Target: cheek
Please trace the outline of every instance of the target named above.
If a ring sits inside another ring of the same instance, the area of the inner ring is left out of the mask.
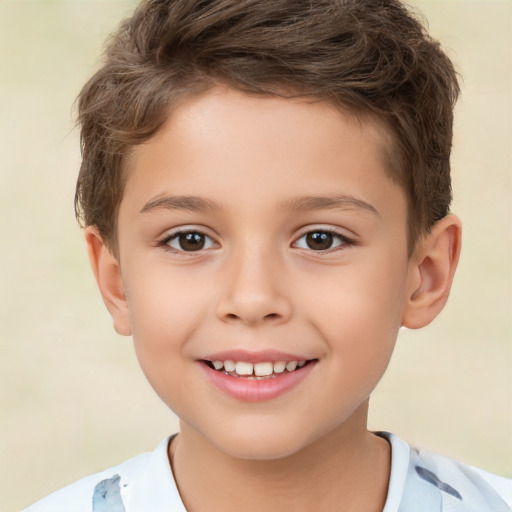
[[[310,301],[309,309],[311,313],[310,320],[328,343],[328,349],[338,356],[335,363],[343,367],[343,371],[358,372],[362,375],[368,375],[375,371],[375,378],[380,378],[379,373],[385,369],[390,358],[401,322],[405,290],[404,272],[401,265],[396,265],[391,258],[387,261],[374,262],[370,265],[363,261],[339,270],[315,295],[315,300]]]
[[[151,382],[155,376],[168,379],[171,373],[176,370],[180,360],[186,354],[187,342],[193,337],[194,333],[200,326],[207,314],[205,310],[208,294],[197,292],[193,283],[186,284],[176,276],[168,275],[162,272],[154,275],[147,273],[132,279],[127,283],[126,292],[131,326],[136,353],[142,368]]]
[[[204,285],[204,279],[195,278],[186,272],[174,272],[162,265],[158,265],[153,262],[148,262],[145,268],[152,269],[142,273],[130,272],[130,278],[126,284],[126,292],[132,330],[136,339],[137,334],[144,338],[144,342],[169,344],[184,338],[186,334],[196,328],[207,303],[209,294]]]
[[[136,290],[132,287],[127,293],[134,347],[140,366],[148,381],[162,401],[174,410],[181,399],[182,391],[189,389],[188,374],[184,371],[183,360],[187,340],[193,335],[197,322],[194,313],[199,308],[191,308],[187,297],[182,297],[160,281],[152,286],[146,286]]]
[[[395,265],[383,262],[368,265],[362,261],[356,265],[351,265],[336,271],[325,279],[317,280],[303,290],[300,296],[310,302],[309,308],[313,308],[317,315],[325,316],[327,325],[338,326],[342,329],[349,328],[359,329],[362,323],[366,330],[373,330],[376,322],[382,328],[389,328],[400,322],[406,287],[405,272],[403,268],[397,269]]]

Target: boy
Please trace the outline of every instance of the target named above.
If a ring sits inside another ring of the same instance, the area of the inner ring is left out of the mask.
[[[506,480],[412,448],[392,434],[367,432],[368,398],[387,366],[400,326],[419,328],[431,322],[446,303],[460,249],[460,221],[449,213],[450,192],[449,161],[453,106],[459,89],[452,64],[399,2],[269,0],[161,1],[144,1],[110,43],[106,63],[82,90],[79,107],[82,130],[83,161],[77,187],[77,213],[85,225],[91,265],[118,333],[132,336],[140,363],[155,391],[180,416],[180,433],[163,441],[153,454],[142,455],[63,489],[27,510],[159,511],[302,510],[401,511],[509,511],[511,490]]]

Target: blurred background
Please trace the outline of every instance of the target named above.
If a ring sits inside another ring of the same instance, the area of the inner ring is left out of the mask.
[[[88,266],[82,234],[73,217],[74,182],[79,168],[78,132],[73,127],[73,102],[81,86],[97,67],[103,42],[115,25],[132,10],[136,2],[125,0],[0,0],[0,511],[16,511],[48,493],[86,475],[153,448],[166,435],[177,430],[177,421],[151,390],[137,365],[130,340],[115,335]],[[389,369],[372,398],[371,429],[393,431],[409,442],[512,477],[512,209],[512,1],[426,0],[411,3],[428,17],[431,31],[442,43],[462,74],[462,97],[457,109],[453,158],[454,210],[465,222],[463,254],[449,304],[438,320],[422,331],[402,331]]]

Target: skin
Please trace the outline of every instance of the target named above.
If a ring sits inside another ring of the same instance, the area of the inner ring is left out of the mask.
[[[405,194],[386,174],[384,150],[389,143],[385,128],[375,120],[349,117],[325,102],[251,97],[221,87],[174,108],[161,132],[132,152],[118,222],[118,260],[109,251],[94,227],[86,230],[90,258],[102,294],[119,333],[132,336],[141,367],[158,395],[180,418],[181,432],[170,449],[173,470],[185,505],[190,512],[245,510],[321,510],[381,511],[384,504],[389,476],[390,458],[388,442],[366,431],[368,399],[389,363],[400,325],[415,328],[428,324],[445,305],[460,249],[460,221],[451,215],[437,223],[409,258],[407,252],[407,210]],[[232,349],[285,351],[317,362],[298,386],[274,399],[256,403],[237,400],[224,394],[206,379],[198,361],[208,354]],[[206,234],[204,249],[185,252],[176,230]],[[306,233],[333,232],[331,248],[308,245]],[[186,207],[168,197],[192,196],[209,201],[207,209]],[[305,197],[329,198],[330,204],[300,200]]]

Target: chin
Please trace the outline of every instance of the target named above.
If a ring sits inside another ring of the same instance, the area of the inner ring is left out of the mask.
[[[245,439],[231,438],[228,445],[218,446],[225,454],[237,459],[259,461],[270,461],[283,459],[293,455],[300,451],[301,446],[290,442],[280,443],[275,438],[271,438],[271,442],[267,443],[266,440],[260,440],[257,444],[253,442],[249,442]]]
[[[238,459],[268,461],[283,459],[291,456],[301,451],[312,442],[304,428],[298,430],[286,428],[281,424],[281,428],[273,429],[270,425],[266,425],[265,428],[238,428],[231,426],[222,430],[215,435],[209,434],[209,441],[218,449],[227,455]]]

